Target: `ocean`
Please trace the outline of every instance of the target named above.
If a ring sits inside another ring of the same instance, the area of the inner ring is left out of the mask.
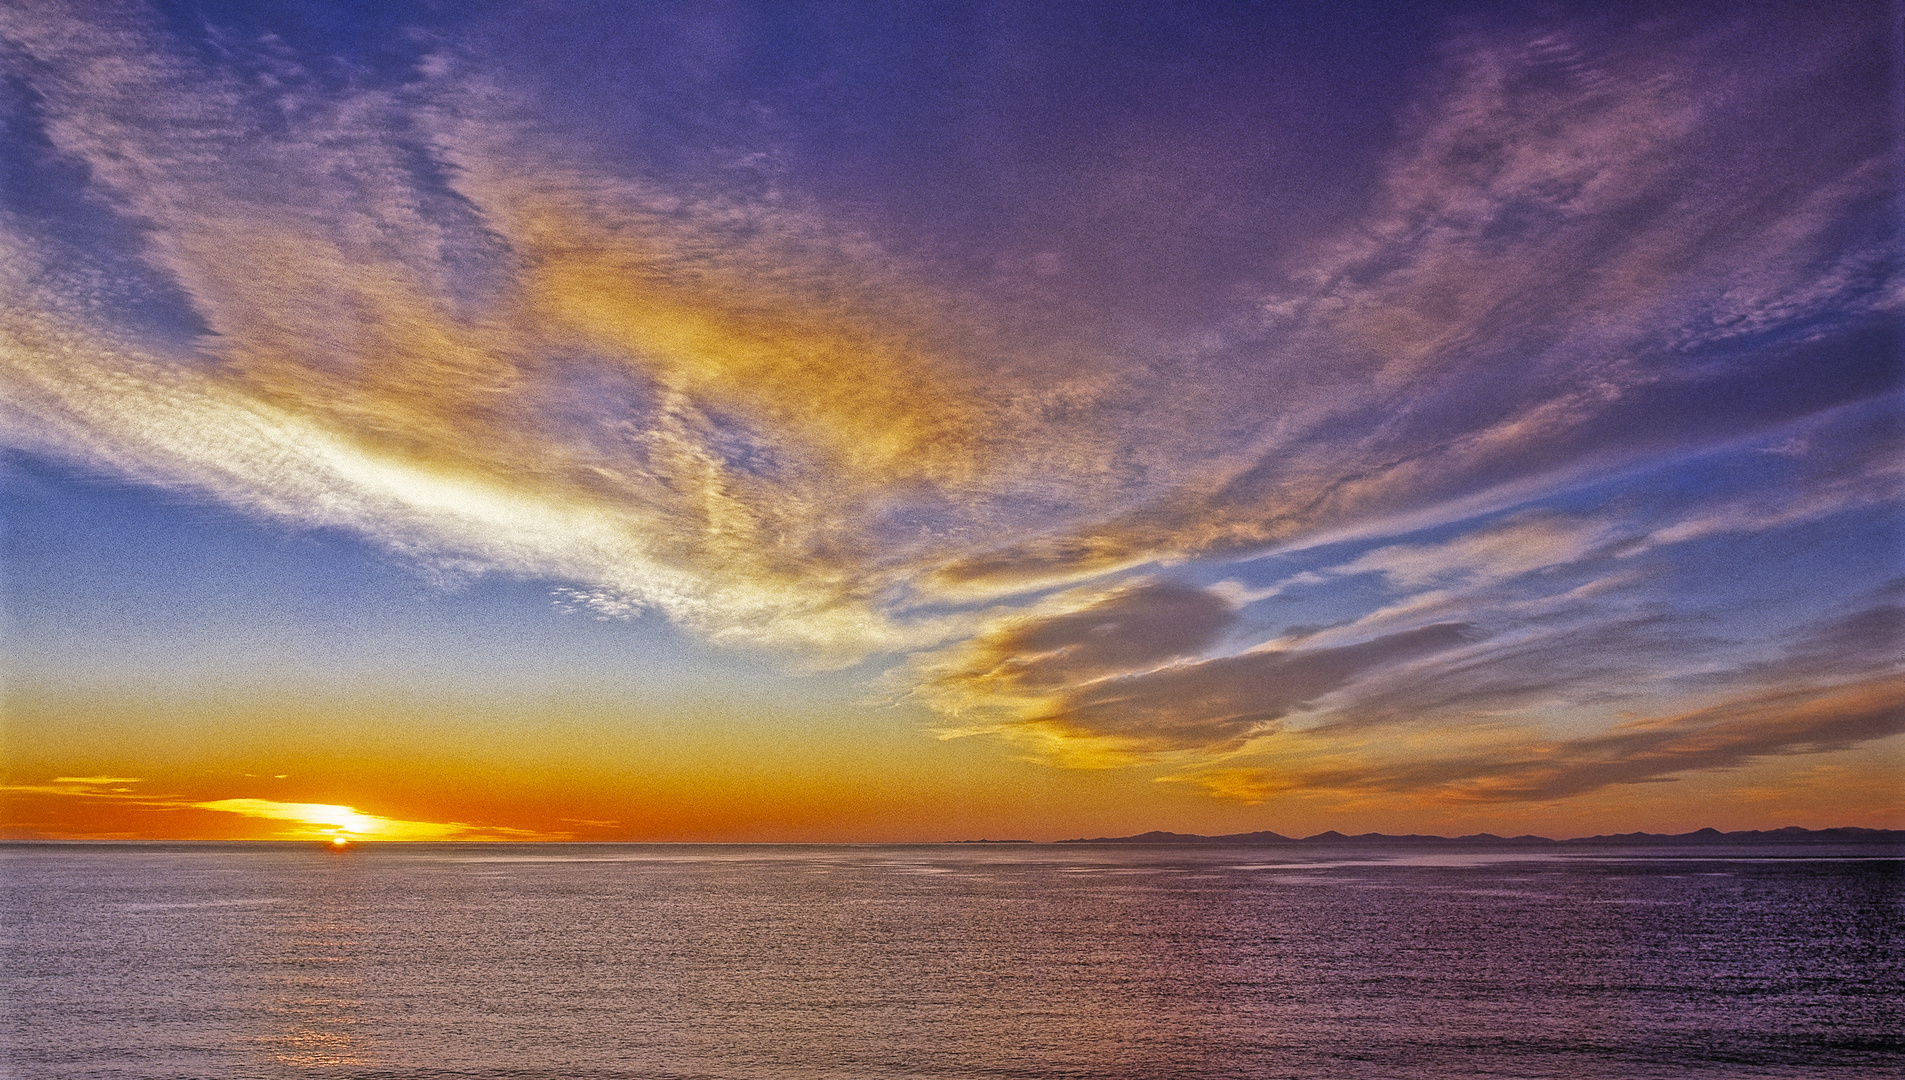
[[[994,844],[887,846],[364,844],[340,852],[309,844],[19,844],[0,846],[5,925],[0,1059],[8,1077],[721,1078],[960,1078],[1873,1077],[1905,1075],[1905,865],[1894,852],[1795,846],[1541,850]]]

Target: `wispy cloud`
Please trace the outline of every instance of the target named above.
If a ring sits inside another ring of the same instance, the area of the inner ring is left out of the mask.
[[[987,734],[1005,737],[1062,763],[1086,767],[1127,764],[1175,751],[1221,752],[1272,729],[1273,723],[1306,703],[1346,685],[1366,671],[1449,649],[1464,642],[1470,627],[1454,623],[1435,624],[1338,647],[1301,650],[1262,649],[1231,655],[1200,657],[1236,619],[1236,612],[1214,591],[1156,581],[1097,596],[1078,596],[1079,607],[1012,617],[925,664],[923,698],[954,719],[941,732],[949,736]]]
[[[283,823],[266,838],[284,840],[479,841],[486,840],[570,840],[570,833],[548,833],[506,826],[410,820],[363,812],[347,805],[293,802],[246,797],[198,799],[172,794],[145,792],[126,786],[145,782],[137,778],[111,777],[56,777],[51,783],[0,785],[0,794],[13,797],[56,796],[60,799],[110,803],[122,810],[144,813],[167,813],[181,811],[206,811]]]
[[[1438,657],[1397,679],[1371,678],[1298,727],[1255,742],[1222,760],[1178,771],[1166,779],[1194,783],[1222,797],[1257,803],[1282,792],[1405,794],[1445,802],[1558,800],[1622,784],[1658,782],[1697,772],[1734,769],[1763,758],[1835,752],[1905,733],[1905,626],[1895,581],[1856,606],[1799,625],[1774,640],[1775,654],[1738,666],[1659,677],[1661,658],[1713,656],[1726,639],[1701,640],[1669,616],[1575,621],[1553,632],[1519,633],[1502,645],[1486,642],[1460,654]],[[1573,725],[1579,734],[1554,736],[1554,714],[1634,699],[1640,690],[1706,701],[1691,708],[1623,717],[1610,724]],[[1368,737],[1375,725],[1389,728],[1387,740]]]
[[[210,335],[172,356],[120,334],[28,220],[8,220],[5,342],[13,440],[308,526],[345,526],[440,567],[564,579],[720,636],[850,656],[934,640],[949,630],[907,619],[896,598],[979,597],[1192,552],[1235,551],[1467,501],[1632,450],[1634,425],[1732,373],[1702,357],[1707,342],[1861,317],[1879,294],[1877,250],[1830,239],[1884,188],[1879,160],[1841,146],[1778,184],[1795,196],[1778,211],[1715,164],[1759,178],[1788,163],[1714,141],[1776,90],[1739,66],[1689,62],[1730,42],[1642,28],[1596,46],[1553,34],[1452,42],[1440,85],[1422,99],[1367,222],[1317,253],[1252,329],[1186,366],[1030,352],[819,211],[619,179],[446,49],[412,85],[330,93],[288,59],[249,76],[196,60],[138,8],[18,7],[6,27],[26,71],[42,73],[41,126],[53,152],[92,174],[91,194],[143,228],[153,286],[182,294]],[[1708,403],[1682,440],[1763,420]],[[1806,55],[1816,67],[1840,45],[1823,31]]]
[[[1449,42],[1439,82],[1419,102],[1366,216],[1292,272],[1289,289],[1265,298],[1255,327],[1231,332],[1187,371],[1227,394],[1196,431],[1234,431],[1237,443],[1197,455],[1201,468],[1131,511],[966,557],[939,572],[958,581],[1053,579],[1165,557],[1221,554],[1422,527],[1497,508],[1651,455],[1682,451],[1888,390],[1893,378],[1880,325],[1897,300],[1885,243],[1886,171],[1871,115],[1803,161],[1747,130],[1827,91],[1857,32],[1851,25],[1811,25],[1767,66],[1737,59],[1757,31],[1746,21],[1699,34],[1657,22],[1615,31],[1567,25],[1532,35],[1478,35]],[[1171,440],[1187,451],[1197,435]]]
[[[492,570],[575,582],[617,602],[657,608],[706,634],[848,657],[940,634],[900,625],[875,598],[903,584],[905,567],[1007,511],[1001,497],[1040,503],[1054,473],[1085,480],[1093,434],[1033,440],[1038,404],[975,369],[973,332],[852,236],[789,210],[669,193],[555,161],[551,146],[496,96],[444,70],[402,98],[379,92],[332,100],[281,71],[300,90],[261,100],[257,87],[188,58],[142,15],[21,11],[8,30],[35,65],[62,74],[45,82],[43,129],[56,152],[92,172],[94,194],[148,227],[146,259],[210,332],[173,356],[122,335],[62,277],[56,252],[17,219],[7,221],[5,350],[14,442],[154,482],[197,490],[300,526],[344,526],[449,572]]]
[[[27,180],[64,203],[12,202],[0,217],[0,417],[8,444],[301,528],[344,528],[444,578],[496,572],[549,582],[556,605],[608,619],[652,610],[697,634],[827,667],[887,652],[949,734],[991,733],[1067,764],[1176,763],[1215,791],[1274,784],[1232,760],[1266,739],[1336,739],[1412,717],[1476,726],[1629,694],[1617,673],[1685,688],[1704,675],[1740,691],[1771,658],[1708,624],[1713,608],[1658,592],[1688,549],[1895,505],[1900,482],[1892,398],[1896,375],[1888,113],[1841,90],[1868,45],[1856,22],[1747,12],[1721,20],[1569,21],[1451,38],[1403,115],[1359,212],[1271,264],[1228,267],[1221,319],[1118,341],[1069,319],[1091,303],[1011,303],[951,283],[800,194],[648,173],[617,161],[457,42],[442,42],[408,79],[333,86],[270,47],[238,65],[192,48],[143,6],[27,1],[0,15]],[[1845,742],[1885,729],[1865,696],[1876,662],[1786,699],[1741,697],[1732,714],[1670,709],[1671,723],[1533,744],[1527,760],[1477,748],[1478,771],[1305,771],[1306,783],[1555,793]],[[1735,452],[1754,441],[1757,482],[1567,503],[1588,481]],[[1380,596],[1335,611],[1327,628],[1280,633],[1251,605],[1367,586]],[[1226,561],[1341,546],[1280,580],[1203,587]],[[1830,632],[1869,641],[1888,632],[1864,613]],[[272,817],[256,799],[198,808]]]
[[[1446,737],[1440,753],[1428,749],[1409,757],[1374,758],[1358,747],[1302,745],[1279,749],[1290,762],[1282,765],[1224,765],[1175,774],[1162,779],[1196,784],[1216,795],[1255,804],[1291,792],[1427,796],[1440,803],[1537,802],[1563,799],[1618,785],[1664,782],[1688,773],[1735,768],[1769,756],[1829,753],[1905,732],[1905,681],[1890,679],[1827,689],[1777,690],[1684,713],[1626,720],[1590,736],[1558,740],[1533,739],[1495,731],[1465,738]]]
[[[282,839],[328,839],[408,841],[547,839],[545,834],[518,828],[404,820],[363,813],[349,806],[283,802],[251,798],[233,798],[179,804],[191,808],[284,822],[289,826],[276,837]]]

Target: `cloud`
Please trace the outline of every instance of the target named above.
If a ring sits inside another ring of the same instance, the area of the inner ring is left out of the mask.
[[[1079,607],[1011,617],[925,666],[923,698],[953,719],[942,731],[948,735],[992,734],[1037,747],[1042,755],[1072,765],[1127,764],[1170,751],[1217,752],[1231,748],[1311,700],[1342,687],[1367,671],[1449,649],[1466,641],[1470,627],[1454,623],[1430,625],[1340,647],[1294,651],[1262,650],[1199,659],[1237,619],[1229,603],[1215,592],[1173,582],[1149,582],[1082,599]]]
[[[1859,109],[1843,131],[1795,145],[1755,135],[1770,125],[1790,134],[1812,129],[1799,110],[1848,99],[1839,80],[1865,55],[1854,21],[1794,28],[1777,51],[1743,61],[1745,43],[1766,40],[1767,28],[1745,19],[1700,33],[1666,22],[1471,36],[1448,43],[1442,72],[1411,114],[1373,202],[1352,228],[1290,271],[1289,289],[1264,298],[1259,326],[1231,332],[1183,370],[1223,395],[1197,430],[1228,430],[1239,438],[1168,489],[1092,524],[970,554],[937,571],[949,583],[1055,581],[1153,559],[1230,555],[1425,527],[1503,508],[1639,461],[1722,444],[1748,432],[1884,393],[1896,384],[1896,340],[1886,325],[1896,286],[1886,250],[1885,123],[1876,109]]]
[[[1036,694],[1201,653],[1236,619],[1230,604],[1213,592],[1176,582],[1151,582],[1125,586],[1073,610],[1010,619],[978,636],[960,655],[961,672],[944,675],[946,681],[997,684],[1016,694]]]
[[[1892,602],[1865,607],[1808,629],[1789,652],[1784,667],[1802,665],[1814,669],[1860,670],[1868,666],[1905,664],[1905,611],[1905,606]]]
[[[1777,656],[1755,658],[1740,664],[1693,673],[1680,681],[1700,690],[1746,684],[1776,686],[1864,679],[1905,669],[1905,608],[1897,601],[1901,582],[1895,581],[1872,591],[1854,607],[1797,627],[1783,636]]]
[[[1394,586],[1416,589],[1438,583],[1489,584],[1550,567],[1572,563],[1609,540],[1610,530],[1607,523],[1549,514],[1528,513],[1516,516],[1489,528],[1469,532],[1436,545],[1399,545],[1380,548],[1334,569],[1333,573],[1348,574],[1375,572],[1384,574]]]
[[[247,797],[178,804],[188,808],[287,822],[295,826],[280,835],[280,839],[335,839],[410,841],[548,839],[546,835],[530,830],[492,826],[412,821],[362,813],[349,806],[282,802]]]
[[[1575,711],[1586,705],[1626,699],[1665,663],[1684,663],[1724,643],[1688,625],[1685,619],[1659,614],[1614,614],[1589,610],[1556,624],[1535,621],[1507,626],[1496,637],[1390,676],[1376,675],[1330,701],[1330,706],[1307,719],[1313,729],[1350,731],[1380,727],[1407,728],[1480,722],[1545,711]],[[1484,613],[1501,622],[1498,612]]]
[[[173,795],[138,793],[120,785],[143,782],[135,778],[107,777],[56,777],[51,784],[0,784],[0,793],[16,796],[59,796],[62,800],[103,801],[123,811],[173,812],[183,810],[207,811],[287,823],[270,837],[282,840],[328,840],[340,837],[350,840],[419,841],[540,840],[572,839],[568,833],[553,834],[506,826],[408,820],[367,813],[346,805],[290,802],[245,797],[205,800]]]
[[[1646,544],[1634,547],[1628,554],[1636,554],[1648,547],[1689,542],[1720,535],[1764,532],[1823,519],[1845,512],[1895,504],[1905,487],[1905,463],[1897,451],[1900,398],[1882,400],[1876,409],[1847,408],[1830,414],[1769,450],[1795,460],[1791,477],[1780,484],[1695,507],[1650,533]],[[1792,450],[1796,441],[1804,448]]]
[[[1837,29],[1812,27],[1764,62],[1731,47],[1750,27],[1690,36],[1671,27],[1574,28],[1458,39],[1410,116],[1364,221],[1312,251],[1246,326],[1153,355],[1103,348],[1080,327],[1025,334],[1019,313],[976,308],[812,205],[630,178],[446,45],[405,84],[336,91],[285,57],[220,68],[196,57],[139,7],[21,6],[7,22],[50,159],[89,179],[85,194],[141,238],[150,291],[180,298],[203,334],[168,352],[121,326],[45,221],[9,218],[4,337],[13,443],[218,499],[297,526],[345,527],[451,573],[498,569],[657,609],[711,637],[800,649],[833,661],[940,640],[955,629],[911,615],[912,601],[978,601],[1169,558],[1234,552],[1464,513],[1610,460],[1766,422],[1710,391],[1738,378],[1857,363],[1856,348],[1783,344],[1747,366],[1718,361],[1710,346],[1867,322],[1883,271],[1843,227],[1884,191],[1882,160],[1826,132],[1805,162],[1727,134],[1821,78],[1850,46]],[[1825,397],[1769,407],[1789,415],[1864,392],[1856,384],[1809,378]],[[1673,426],[1652,420],[1685,394],[1703,402]]]
[[[1883,602],[1820,618],[1784,634],[1777,657],[1672,680],[1725,695],[1719,703],[1625,719],[1569,737],[1543,736],[1534,714],[1514,710],[1533,702],[1557,712],[1561,702],[1620,701],[1649,665],[1678,646],[1698,654],[1707,643],[1692,642],[1674,619],[1586,624],[1492,650],[1485,645],[1447,662],[1427,664],[1390,683],[1378,678],[1359,686],[1317,723],[1257,740],[1228,758],[1164,778],[1199,785],[1215,795],[1255,803],[1285,792],[1412,794],[1450,802],[1552,801],[1623,784],[1658,782],[1692,772],[1733,769],[1761,758],[1838,752],[1905,732],[1904,616],[1895,602]],[[1364,730],[1379,723],[1393,727],[1387,742],[1369,741]]]
[[[1705,596],[1677,585],[1677,574],[1710,572],[1699,563],[1661,561],[1630,567],[1626,541],[1550,579],[1416,592],[1352,621],[1307,636],[1304,642],[1317,647],[1435,619],[1467,618],[1485,629],[1472,644],[1405,669],[1372,674],[1307,714],[1303,724],[1317,730],[1415,729],[1543,716],[1579,717],[1615,702],[1639,702],[1649,709],[1680,694],[1738,690],[1755,685],[1805,686],[1879,677],[1898,666],[1900,633],[1895,603],[1861,595],[1856,587],[1837,601],[1838,613],[1801,618],[1736,596]],[[1730,553],[1721,557],[1750,561],[1751,557]]]
[[[1083,482],[1090,436],[1031,443],[1011,394],[977,378],[959,321],[852,236],[793,210],[662,191],[558,160],[544,134],[452,64],[410,89],[327,94],[294,69],[270,72],[279,92],[192,59],[136,8],[61,11],[49,4],[18,11],[7,30],[42,92],[34,120],[64,171],[44,183],[90,175],[89,194],[124,220],[142,223],[150,287],[184,296],[203,333],[168,351],[114,323],[95,290],[76,288],[69,253],[20,216],[0,220],[0,284],[9,300],[0,328],[11,444],[222,501],[300,527],[343,527],[448,573],[493,571],[570,581],[607,602],[653,607],[711,637],[794,647],[829,661],[944,633],[900,626],[874,598],[903,584],[905,565],[999,514],[1000,494],[1036,502],[1053,472]]]
[[[1369,728],[1512,722],[1522,710],[1608,700],[1642,678],[1757,680],[1756,660],[1684,598],[1654,592],[1668,552],[1896,502],[1897,275],[1891,251],[1890,118],[1884,93],[1848,93],[1875,60],[1859,22],[1743,11],[1724,20],[1566,21],[1447,40],[1354,210],[1277,257],[1218,266],[1230,315],[1109,340],[1068,268],[1018,306],[902,255],[800,193],[632,165],[509,85],[468,43],[443,42],[407,77],[335,86],[282,52],[236,43],[242,63],[196,49],[143,6],[35,2],[0,15],[27,194],[0,211],[0,425],[7,445],[232,507],[288,527],[346,529],[442,578],[495,572],[546,581],[557,607],[611,619],[650,609],[708,640],[768,648],[817,667],[910,652],[899,673],[953,734],[991,733],[1073,765],[1200,760],[1234,792],[1260,782],[1229,760],[1267,737],[1347,740]],[[1746,754],[1798,752],[1766,711],[1742,704],[1738,725],[1676,712],[1675,735],[1545,744],[1563,779],[1540,779],[1531,760],[1484,757],[1498,791],[1560,790],[1581,777],[1642,775],[1648,752],[1711,769],[1736,759],[1695,753],[1695,728]],[[1759,440],[1761,481],[1642,506],[1644,494],[1569,502],[1591,480],[1685,466]],[[1277,637],[1244,607],[1361,576],[1381,600],[1328,614],[1328,630]],[[1212,562],[1347,545],[1270,587],[1196,586]],[[1874,607],[1778,662],[1818,671],[1892,624]]]
[[[592,611],[591,617],[597,621],[628,620],[639,615],[641,609],[639,603],[622,595],[599,590],[587,591],[564,587],[558,587],[552,590],[552,606],[561,611],[572,614],[582,610]]]
[[[1425,796],[1441,803],[1544,802],[1569,798],[1617,785],[1664,782],[1690,772],[1734,769],[1760,758],[1836,752],[1905,732],[1905,683],[1894,681],[1821,691],[1783,692],[1681,714],[1623,722],[1593,736],[1570,740],[1522,742],[1510,748],[1464,746],[1465,753],[1430,754],[1413,761],[1356,761],[1354,752],[1330,753],[1307,747],[1307,757],[1332,757],[1326,766],[1308,761],[1286,768],[1239,765],[1201,769],[1160,778],[1197,785],[1216,796],[1253,804],[1294,792]]]
[[[1466,643],[1472,627],[1459,623],[1438,623],[1345,646],[1297,651],[1254,652],[1115,677],[1075,688],[1048,722],[1069,728],[1125,738],[1134,748],[1218,750],[1268,730],[1269,725],[1306,703],[1345,686],[1372,669],[1441,652]]]
[[[1302,639],[1308,647],[1335,645],[1438,621],[1464,620],[1485,628],[1475,645],[1398,673],[1376,675],[1328,703],[1309,723],[1349,726],[1406,724],[1433,717],[1504,715],[1519,708],[1564,709],[1677,687],[1733,685],[1757,671],[1793,672],[1788,635],[1799,633],[1777,603],[1738,608],[1750,582],[1777,573],[1762,561],[1836,542],[1815,526],[1838,518],[1838,532],[1887,545],[1895,529],[1873,514],[1896,498],[1896,454],[1884,419],[1896,402],[1836,410],[1798,427],[1818,447],[1806,460],[1768,464],[1752,441],[1624,479],[1615,498],[1595,498],[1592,510],[1527,509],[1438,529],[1434,540],[1382,545],[1334,563],[1296,573],[1249,594],[1256,600],[1291,598],[1302,604],[1342,590],[1356,574],[1376,574],[1383,599],[1327,626],[1306,628]],[[1862,677],[1878,670],[1869,651],[1849,642],[1816,651],[1819,662]],[[1863,581],[1835,581],[1812,601],[1858,605]],[[1730,587],[1692,587],[1719,562]]]

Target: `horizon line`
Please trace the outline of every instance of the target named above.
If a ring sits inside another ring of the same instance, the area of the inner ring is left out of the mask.
[[[1565,843],[1646,838],[1675,841],[1690,838],[1775,837],[1781,834],[1810,837],[1828,833],[1876,834],[1905,842],[1905,829],[1847,825],[1812,828],[1793,825],[1770,829],[1722,830],[1709,826],[1683,833],[1661,833],[1642,830],[1568,837],[1551,837],[1528,833],[1511,836],[1487,832],[1448,836],[1436,834],[1345,833],[1332,829],[1299,838],[1268,830],[1212,835],[1155,830],[1123,836],[1076,837],[1050,840],[975,838],[924,840],[598,840],[570,837],[525,838],[518,837],[406,839],[348,838],[350,848],[368,844],[420,846],[465,845],[730,846],[771,847],[870,847],[978,845],[1045,846],[1124,843],[1158,845],[1239,842],[1304,844],[1320,841],[1398,841],[1459,843],[1464,841]],[[218,838],[0,836],[0,846],[27,845],[61,845],[264,844],[334,846],[331,838],[286,837]]]

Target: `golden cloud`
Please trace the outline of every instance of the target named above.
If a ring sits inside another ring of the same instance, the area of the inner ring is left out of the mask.
[[[179,804],[187,807],[290,823],[291,827],[278,834],[277,839],[330,839],[401,841],[503,840],[551,839],[534,831],[506,827],[414,821],[362,813],[349,806],[327,804],[283,802],[251,798],[234,798]]]

